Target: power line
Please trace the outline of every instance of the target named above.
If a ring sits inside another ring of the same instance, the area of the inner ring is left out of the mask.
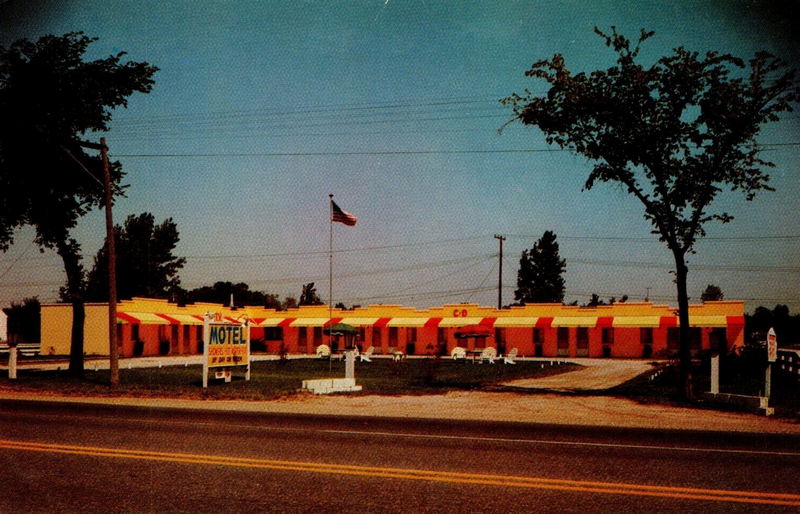
[[[570,150],[554,148],[555,149],[514,149],[492,150],[429,150],[407,151],[342,151],[320,152],[268,152],[246,153],[163,153],[115,154],[113,158],[187,158],[191,157],[198,158],[241,157],[308,157],[331,156],[372,156],[435,155],[478,154],[497,154],[565,152]]]

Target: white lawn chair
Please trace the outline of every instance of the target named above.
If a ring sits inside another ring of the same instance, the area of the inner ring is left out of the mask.
[[[390,347],[389,349],[388,347],[388,352],[392,357],[393,361],[399,361],[405,358],[405,356],[404,352],[403,352],[398,349],[394,347]]]
[[[315,353],[317,358],[330,358],[331,354],[331,351],[329,346],[324,344],[317,346]]]
[[[360,363],[361,362],[371,362],[371,357],[376,349],[372,346],[371,346],[364,352],[359,354]]]
[[[497,353],[495,347],[485,347],[481,353],[479,358],[481,363],[487,360],[490,364],[494,364],[494,361],[497,357]]]
[[[519,350],[515,347],[503,357],[503,360],[504,364],[516,364],[514,360],[517,356]]]
[[[453,360],[466,360],[467,355],[466,354],[466,350],[462,347],[456,346],[451,350],[450,355]]]

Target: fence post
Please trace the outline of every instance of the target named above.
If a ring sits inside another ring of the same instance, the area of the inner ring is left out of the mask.
[[[720,359],[719,354],[714,354],[711,359],[711,383],[710,392],[713,394],[719,394],[719,363]]]
[[[17,379],[17,349],[16,345],[9,345],[8,375],[9,379]]]

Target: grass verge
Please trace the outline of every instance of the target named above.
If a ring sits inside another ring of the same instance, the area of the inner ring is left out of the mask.
[[[81,396],[114,396],[264,400],[280,398],[297,394],[304,379],[343,377],[345,370],[343,361],[329,362],[310,358],[252,362],[250,382],[244,381],[244,371],[234,370],[232,383],[225,384],[210,378],[208,389],[202,389],[202,367],[198,365],[190,366],[166,366],[162,368],[121,369],[121,387],[115,391],[109,389],[109,372],[105,370],[87,370],[83,378],[72,377],[65,371],[42,371],[20,370],[16,382],[0,377],[0,389]],[[357,383],[363,387],[361,394],[402,395],[439,394],[456,390],[481,390],[503,382],[521,378],[541,377],[570,371],[581,367],[574,364],[556,364],[551,366],[549,362],[519,361],[514,365],[455,362],[448,359],[409,359],[397,362],[386,359],[375,359],[370,363],[357,363],[355,374]]]

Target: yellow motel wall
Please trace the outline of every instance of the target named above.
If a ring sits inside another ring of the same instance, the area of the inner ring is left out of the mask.
[[[165,300],[136,298],[118,303],[117,333],[121,356],[202,354],[202,315],[215,311],[229,320],[250,319],[252,340],[269,353],[287,352],[311,355],[320,344],[337,344],[324,334],[324,326],[332,322],[349,323],[358,329],[356,344],[363,349],[373,346],[378,354],[396,349],[412,355],[445,354],[457,345],[470,349],[493,345],[502,354],[514,348],[523,356],[645,358],[668,357],[676,353],[678,325],[674,307],[644,303],[620,303],[610,306],[582,307],[557,304],[533,304],[501,310],[470,304],[450,304],[423,310],[395,305],[379,305],[347,310],[334,309],[330,315],[327,306],[309,306],[283,311],[253,307],[232,309],[216,304],[201,303],[180,307]],[[740,301],[721,301],[689,306],[693,350],[731,351],[744,344],[744,303]],[[46,303],[42,308],[42,353],[69,354],[72,306]],[[86,304],[85,351],[87,355],[108,355],[107,304]],[[455,330],[466,325],[481,325],[489,329],[490,337],[458,339]]]
[[[41,311],[41,353],[48,355],[62,355],[70,353],[70,347],[73,313],[71,304],[43,304]],[[84,326],[84,353],[88,355],[109,355],[108,334],[108,303],[92,303],[85,305],[86,316]]]

